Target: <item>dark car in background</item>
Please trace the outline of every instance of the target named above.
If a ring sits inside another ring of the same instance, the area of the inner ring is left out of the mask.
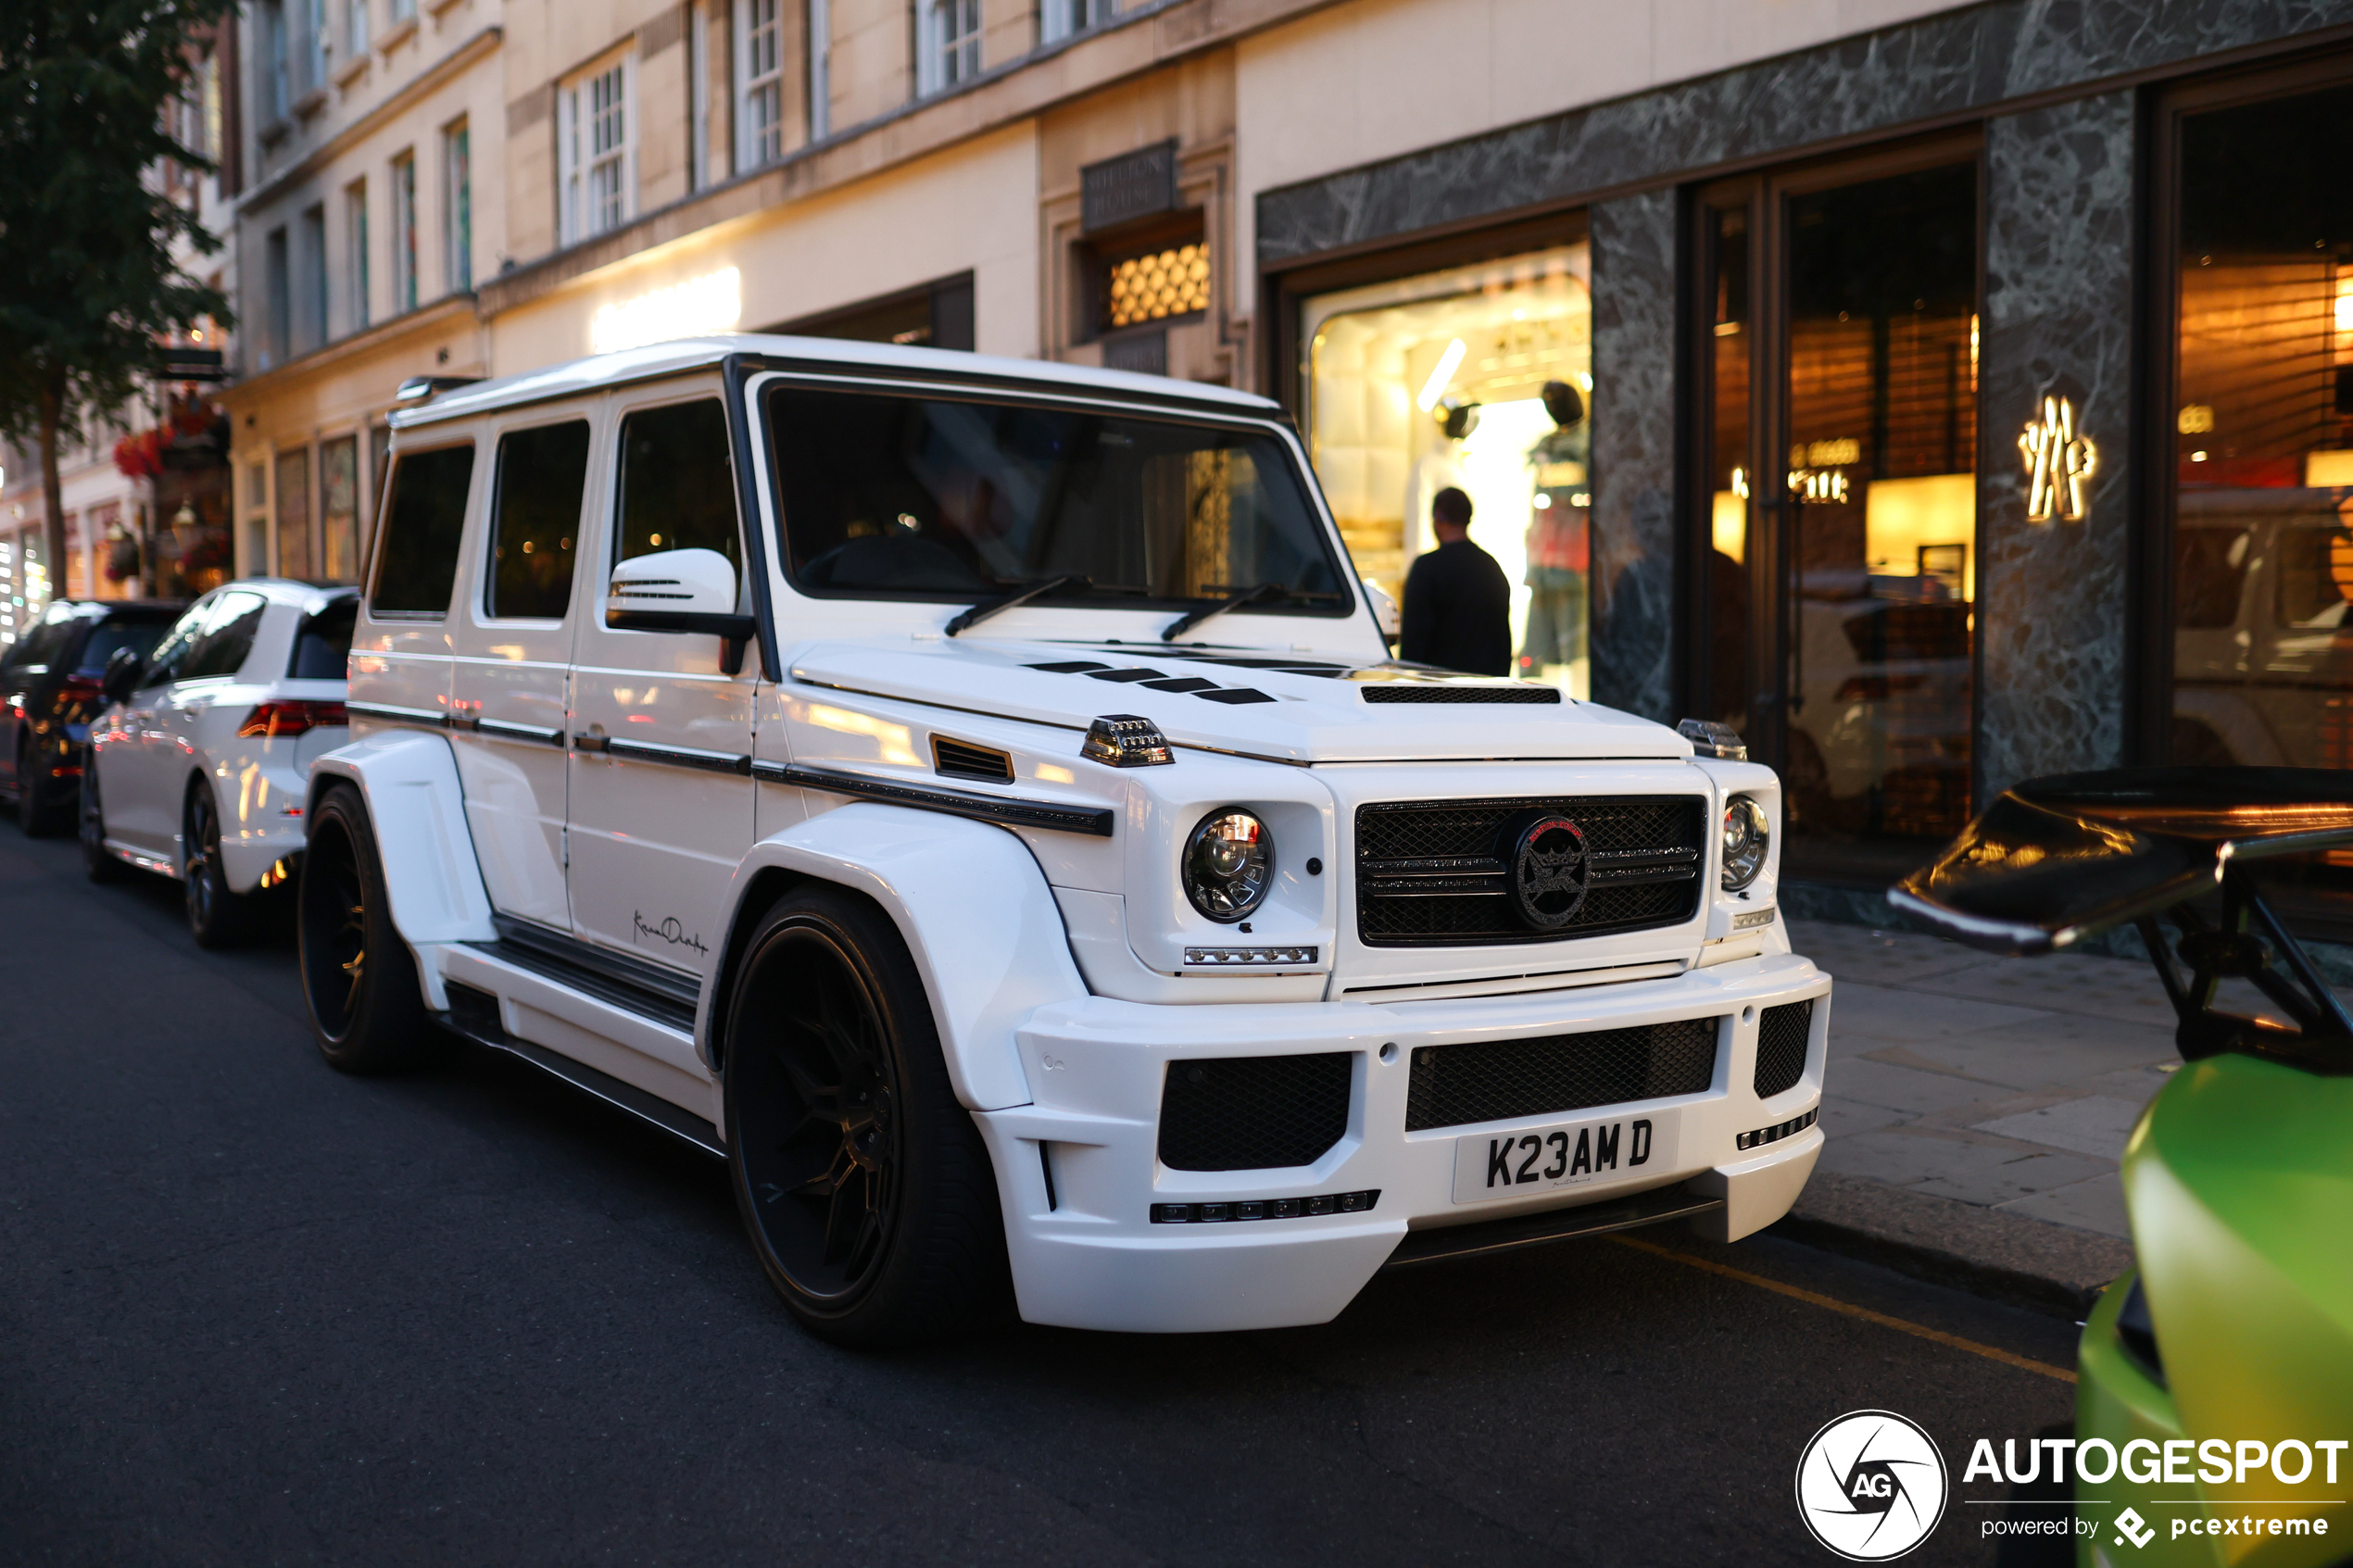
[[[14,800],[21,826],[29,835],[56,831],[72,821],[89,722],[106,705],[100,680],[108,659],[126,647],[145,661],[184,608],[182,601],[61,601],[53,603],[16,643],[0,655],[0,696],[10,728],[6,746],[0,746],[0,790]]]

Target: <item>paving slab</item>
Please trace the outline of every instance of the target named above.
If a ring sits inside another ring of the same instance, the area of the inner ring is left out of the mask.
[[[1975,1129],[2005,1138],[2065,1149],[2101,1159],[2115,1159],[2140,1116],[2143,1105],[2105,1095],[2092,1095],[2065,1100],[2032,1110],[1975,1123]]]

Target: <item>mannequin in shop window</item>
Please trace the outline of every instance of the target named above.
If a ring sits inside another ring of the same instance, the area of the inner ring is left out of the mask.
[[[1425,532],[1435,495],[1447,487],[1468,490],[1468,481],[1463,463],[1463,445],[1478,426],[1480,405],[1451,396],[1429,409],[1429,417],[1437,428],[1437,444],[1419,453],[1409,471],[1404,500],[1405,536],[1403,543],[1409,560],[1439,543]]]
[[[1578,686],[1588,654],[1591,479],[1590,461],[1591,425],[1585,400],[1575,385],[1553,380],[1542,386],[1541,397],[1555,428],[1528,451],[1534,474],[1533,520],[1526,536],[1527,581],[1530,595],[1525,643],[1520,655],[1518,674]]]
[[[1473,510],[1469,495],[1458,486],[1441,488],[1432,499],[1429,518],[1439,547],[1415,560],[1405,583],[1400,650],[1404,660],[1472,673],[1504,676],[1511,671],[1510,614],[1511,588],[1499,564],[1467,536]]]

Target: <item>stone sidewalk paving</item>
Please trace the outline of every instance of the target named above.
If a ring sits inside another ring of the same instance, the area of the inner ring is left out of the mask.
[[[2145,963],[2093,955],[2005,960],[1929,935],[1793,920],[1792,943],[1835,977],[1823,1123],[1828,1140],[1818,1170],[2122,1238],[2129,1234],[2117,1173],[2123,1145],[2141,1110],[2180,1063],[2173,1042],[2173,1014],[2154,972]]]

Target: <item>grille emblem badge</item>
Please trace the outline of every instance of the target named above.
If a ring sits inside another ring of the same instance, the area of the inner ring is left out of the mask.
[[[1513,901],[1524,922],[1540,930],[1557,930],[1567,926],[1580,911],[1588,894],[1589,864],[1586,836],[1577,823],[1563,816],[1546,813],[1529,822],[1514,837],[1510,857]]]

